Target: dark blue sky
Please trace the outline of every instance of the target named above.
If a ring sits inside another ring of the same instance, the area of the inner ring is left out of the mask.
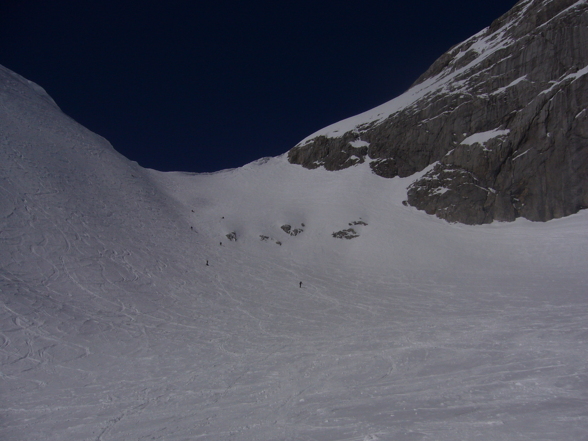
[[[44,87],[64,111],[86,127],[108,139],[119,152],[148,168],[204,172],[240,166],[261,157],[282,154],[303,138],[322,127],[377,106],[403,92],[436,58],[451,47],[487,26],[517,3],[513,0],[474,2],[470,0],[354,1],[199,1],[23,0],[4,0],[0,8],[0,63]]]

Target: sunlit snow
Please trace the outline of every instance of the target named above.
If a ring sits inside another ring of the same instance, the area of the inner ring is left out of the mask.
[[[465,145],[471,145],[478,144],[483,146],[490,140],[499,137],[508,135],[511,131],[508,129],[494,129],[489,131],[476,133],[465,138],[460,144]]]

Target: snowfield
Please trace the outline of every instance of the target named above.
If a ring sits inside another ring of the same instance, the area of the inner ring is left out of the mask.
[[[452,225],[402,204],[408,185],[418,177],[385,179],[372,174],[367,163],[341,171],[309,170],[288,163],[285,156],[261,160],[238,169],[209,174],[164,173],[144,169],[115,152],[107,142],[63,115],[41,88],[0,67],[0,439],[5,441],[258,440],[327,441],[586,440],[588,425],[588,211],[542,224],[523,220],[479,226]],[[333,237],[344,231],[350,239]]]

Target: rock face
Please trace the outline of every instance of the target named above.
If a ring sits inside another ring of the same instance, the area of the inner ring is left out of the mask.
[[[513,220],[522,217],[535,221],[544,221],[569,215],[588,207],[588,3],[583,0],[522,0],[489,27],[445,53],[421,76],[405,94],[373,110],[325,128],[301,142],[288,153],[290,162],[309,168],[323,167],[329,170],[338,170],[368,161],[373,172],[383,177],[407,177],[431,167],[407,189],[407,203],[451,222],[474,224]]]

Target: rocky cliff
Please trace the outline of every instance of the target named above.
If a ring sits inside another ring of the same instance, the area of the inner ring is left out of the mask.
[[[428,168],[427,172],[408,188],[407,203],[451,222],[474,224],[513,220],[520,216],[535,221],[544,221],[572,214],[588,206],[588,2],[584,0],[521,0],[506,14],[495,21],[487,28],[445,53],[401,96],[370,111],[328,127],[306,138],[288,153],[289,161],[310,168],[324,167],[329,170],[338,170],[368,161],[374,173],[387,178],[409,176]]]

